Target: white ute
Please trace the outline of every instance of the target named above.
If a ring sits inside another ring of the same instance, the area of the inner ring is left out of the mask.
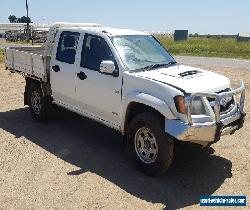
[[[50,29],[45,47],[5,48],[5,59],[6,69],[20,73],[26,78],[26,84],[24,96],[24,103],[29,106],[33,119],[40,121],[46,121],[50,116],[51,110],[54,105],[62,107],[102,123],[123,133],[126,151],[138,169],[147,174],[152,176],[160,174],[166,171],[173,161],[173,151],[174,141],[187,141],[206,146],[218,141],[222,135],[232,134],[243,126],[245,114],[244,110],[245,90],[243,81],[240,81],[240,86],[235,89],[231,88],[229,79],[221,75],[201,69],[178,64],[165,48],[151,35],[141,32],[130,30],[103,27],[97,24],[90,24],[56,23]]]

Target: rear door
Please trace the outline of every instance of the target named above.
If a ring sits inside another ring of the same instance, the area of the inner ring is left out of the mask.
[[[80,35],[78,32],[64,31],[58,36],[56,41],[57,45],[54,50],[51,63],[51,85],[53,97],[56,103],[59,104],[68,106],[72,107],[74,105],[75,93],[76,66],[76,53],[79,39]]]

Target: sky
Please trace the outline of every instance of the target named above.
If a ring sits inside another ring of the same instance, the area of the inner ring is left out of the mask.
[[[28,0],[29,4],[30,17],[34,23],[71,22],[91,22],[100,23],[106,26],[151,31],[161,31],[172,32],[176,29],[188,29],[190,33],[209,34],[223,34],[250,33],[250,0],[161,0],[125,0],[121,1],[117,0]],[[25,0],[0,0],[0,23],[8,22],[8,16],[12,14],[18,17],[26,15]]]

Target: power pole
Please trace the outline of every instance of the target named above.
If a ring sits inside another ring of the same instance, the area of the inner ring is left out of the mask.
[[[28,0],[26,0],[26,9],[27,19],[26,17],[27,21],[27,25],[26,34],[27,37],[26,37],[28,41],[30,39],[30,35],[29,22],[29,18],[28,5]]]

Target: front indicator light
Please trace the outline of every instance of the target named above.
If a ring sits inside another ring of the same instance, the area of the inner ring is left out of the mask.
[[[185,103],[185,99],[184,96],[178,95],[179,96],[175,96],[174,99],[175,105],[178,112],[182,114],[186,114],[187,112]]]

